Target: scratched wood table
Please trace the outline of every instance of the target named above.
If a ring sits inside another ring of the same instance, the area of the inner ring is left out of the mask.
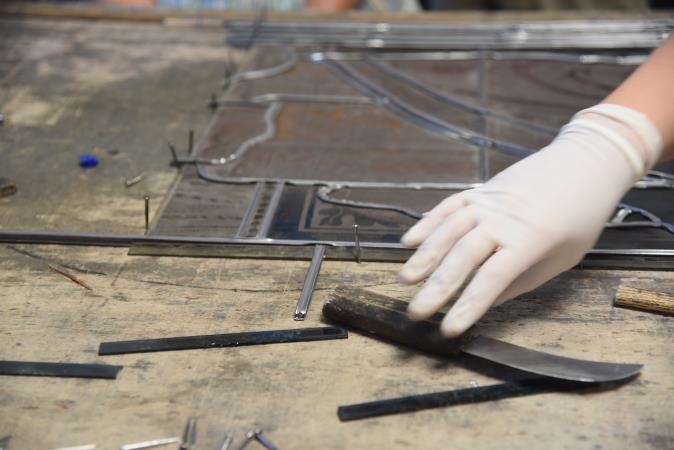
[[[647,365],[638,379],[614,391],[584,393],[554,393],[347,423],[337,421],[337,406],[402,395],[490,384],[500,380],[500,370],[465,359],[445,360],[399,348],[352,331],[347,340],[103,357],[96,355],[101,341],[322,325],[319,310],[330,289],[342,283],[409,300],[415,290],[396,284],[397,264],[325,261],[308,321],[299,324],[291,319],[308,263],[304,261],[279,261],[128,256],[126,249],[2,244],[0,248],[0,355],[2,359],[122,364],[124,368],[116,381],[52,378],[0,377],[0,437],[11,434],[10,449],[44,449],[96,442],[99,448],[118,448],[121,444],[179,435],[188,416],[199,417],[198,448],[215,449],[230,430],[240,439],[245,431],[259,426],[281,449],[500,448],[616,449],[620,448],[674,448],[674,357],[672,353],[674,318],[611,307],[618,284],[674,293],[674,276],[671,272],[571,271],[539,289],[489,312],[480,323],[481,333],[525,346],[573,357]],[[153,23],[54,21],[0,17],[0,109],[7,121],[0,129],[0,175],[16,180],[18,193],[0,200],[0,227],[143,233],[143,194],[151,194],[153,215],[177,176],[168,165],[167,140],[185,145],[188,129],[202,130],[210,116],[205,101],[221,81],[227,55],[220,30],[172,28]],[[92,153],[100,159],[99,167],[83,171],[76,163],[80,153]],[[90,291],[49,269],[48,264],[58,265],[87,283]],[[144,173],[143,181],[127,189],[123,181]]]

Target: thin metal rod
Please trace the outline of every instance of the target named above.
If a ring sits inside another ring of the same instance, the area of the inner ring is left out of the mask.
[[[235,236],[238,238],[244,237],[246,236],[251,224],[259,205],[260,200],[265,187],[265,182],[257,182],[251,199],[246,210],[242,219],[238,230]]]
[[[311,262],[307,273],[294,316],[294,320],[299,321],[303,321],[306,317],[313,295],[316,283],[318,278],[325,253],[326,247],[325,245],[315,245]]]
[[[122,445],[119,449],[122,450],[138,450],[160,446],[177,443],[179,443],[182,441],[180,437],[173,437],[169,438],[165,438],[136,443]]]
[[[194,130],[192,129],[190,129],[188,133],[188,155],[192,155],[194,147]]]
[[[280,202],[281,197],[285,186],[285,182],[281,181],[276,183],[275,187],[269,202],[267,206],[266,210],[256,236],[258,238],[266,238],[276,211]]]
[[[52,449],[55,450],[95,450],[97,445],[93,444],[85,444],[87,445],[82,445],[71,447],[64,447],[56,449]]]
[[[248,432],[247,432],[243,440],[235,449],[236,450],[241,450],[245,449],[246,446],[255,439],[255,432],[256,431],[252,430]]]
[[[362,256],[358,230],[359,228],[358,224],[354,224],[353,227],[354,236],[355,254],[356,259],[357,263],[361,264],[361,254]]]
[[[184,428],[179,450],[191,450],[195,448],[197,437],[197,419],[194,417],[189,417]]]
[[[142,181],[145,177],[144,173],[141,173],[135,177],[125,180],[125,185],[128,189],[129,188],[137,184]]]
[[[255,438],[262,446],[263,446],[268,450],[278,450],[278,446],[277,448],[264,434],[261,430],[257,431],[256,429]]]
[[[172,156],[172,161],[174,165],[179,165],[179,159],[175,148],[173,144],[169,143],[168,142],[168,146]]]
[[[149,203],[150,201],[150,197],[147,193],[144,197],[144,206],[145,228],[145,234],[148,234],[149,230],[150,216],[150,207]]]
[[[230,447],[233,441],[234,434],[233,432],[229,432],[224,439],[222,444],[220,450],[229,450]]]

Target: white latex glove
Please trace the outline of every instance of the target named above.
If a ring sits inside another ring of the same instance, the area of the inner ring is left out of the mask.
[[[402,237],[403,246],[419,248],[398,273],[402,282],[412,284],[429,277],[409,306],[408,312],[411,318],[422,321],[443,307],[476,270],[474,275],[442,322],[441,331],[445,336],[456,336],[467,330],[491,307],[537,287],[546,281],[577,264],[595,243],[618,203],[629,188],[656,162],[662,147],[659,132],[643,114],[622,106],[604,104],[579,112],[549,146],[509,167],[481,186],[448,197],[428,213]]]

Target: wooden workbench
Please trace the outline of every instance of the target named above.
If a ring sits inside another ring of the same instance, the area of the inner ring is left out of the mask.
[[[465,359],[447,360],[419,354],[352,332],[348,340],[104,357],[96,355],[100,341],[321,325],[319,310],[329,289],[344,283],[407,299],[415,292],[396,283],[397,264],[325,262],[307,322],[293,322],[292,316],[308,263],[304,261],[237,260],[128,256],[125,249],[18,245],[0,245],[0,359],[112,363],[126,366],[116,381],[50,378],[0,377],[0,436],[13,435],[8,449],[42,449],[91,443],[110,450],[126,443],[179,435],[188,415],[199,417],[199,449],[217,449],[227,431],[235,431],[239,440],[248,429],[259,427],[282,449],[513,449],[530,448],[569,449],[674,448],[674,386],[674,318],[611,307],[611,300],[619,283],[674,293],[674,275],[670,272],[623,272],[571,271],[533,292],[493,310],[480,322],[481,333],[514,343],[569,356],[607,361],[644,363],[646,367],[639,379],[614,391],[548,394],[340,424],[335,409],[342,404],[493,383],[504,375],[496,368]],[[143,233],[143,193],[151,193],[154,212],[176,176],[168,165],[167,140],[185,145],[189,128],[201,130],[210,118],[206,100],[221,84],[226,54],[221,31],[164,27],[157,23],[95,22],[0,18],[0,109],[7,121],[0,129],[0,175],[16,179],[19,193],[0,200],[0,227]],[[91,292],[49,269],[47,263],[57,264],[89,283]],[[100,167],[84,171],[76,164],[79,153],[93,153],[101,159]],[[128,189],[123,181],[144,172],[146,180]]]

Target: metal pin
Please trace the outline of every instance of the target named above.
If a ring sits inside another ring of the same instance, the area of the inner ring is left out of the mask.
[[[190,417],[187,422],[185,426],[179,450],[189,450],[193,449],[196,443],[197,436],[197,419],[194,417]]]
[[[320,271],[327,246],[319,244],[314,247],[312,258],[296,308],[294,320],[301,321],[305,319],[311,302],[315,287]]]
[[[220,450],[228,450],[232,443],[234,434],[233,432],[229,432],[226,436],[221,446]]]
[[[125,186],[128,188],[133,186],[141,181],[145,178],[145,175],[142,173],[137,176],[130,179],[125,180]]]
[[[149,226],[150,218],[149,220],[150,214],[150,203],[149,205],[150,200],[150,196],[149,194],[145,194],[144,198],[145,212],[145,233],[146,235],[149,231]]]
[[[192,129],[190,129],[188,135],[188,155],[192,155],[194,144],[194,130]]]
[[[255,439],[268,450],[278,450],[278,449],[267,437],[263,435],[262,430],[256,430],[255,433]]]
[[[233,436],[234,436],[233,432],[229,432],[226,436],[221,446],[220,450],[228,450],[233,441]]]
[[[355,254],[357,263],[361,264],[361,249],[358,231],[359,227],[357,223],[353,225],[354,237],[355,248],[356,256]]]
[[[0,450],[6,450],[8,447],[9,441],[10,441],[12,437],[11,435],[8,435],[1,438],[0,439]]]
[[[217,98],[215,93],[214,93],[212,94],[211,95],[210,100],[208,104],[209,108],[213,111],[217,110],[218,104]]]
[[[247,432],[245,437],[243,441],[240,443],[238,447],[236,447],[236,450],[243,450],[251,441],[255,439],[256,435],[257,432],[262,430],[252,430],[248,432]]]
[[[166,438],[153,440],[142,442],[137,443],[127,444],[120,446],[120,450],[138,450],[171,444],[183,442],[180,437],[172,437],[170,438]]]
[[[69,447],[64,447],[52,450],[95,450],[96,447],[95,444],[86,444],[88,445],[84,445]]]
[[[175,147],[170,143],[168,143],[168,146],[172,155],[172,161],[175,166],[179,166],[179,163],[177,153]]]

